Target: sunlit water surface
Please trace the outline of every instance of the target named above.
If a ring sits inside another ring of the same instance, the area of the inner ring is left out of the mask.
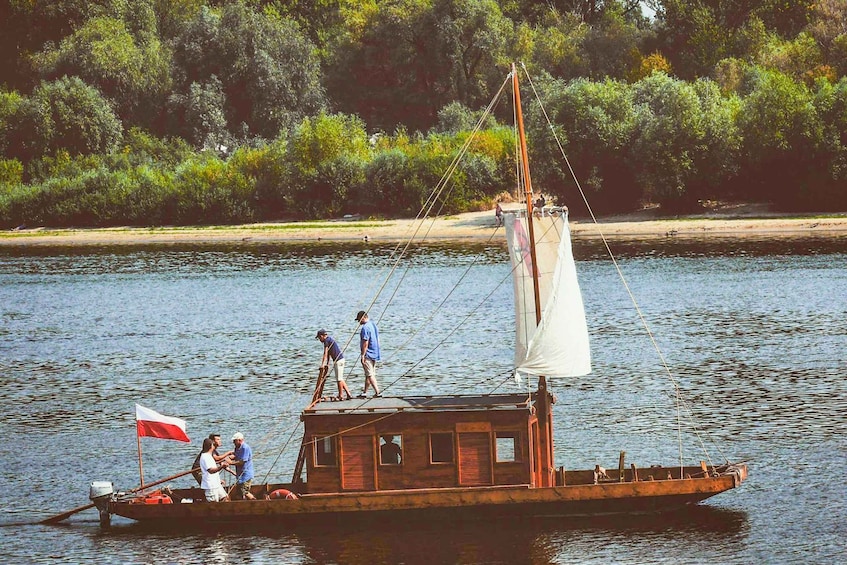
[[[8,562],[173,563],[648,563],[834,562],[847,560],[847,352],[847,239],[833,239],[616,241],[611,243],[643,316],[686,402],[682,447],[686,463],[747,459],[752,473],[745,485],[682,513],[648,519],[507,521],[443,525],[393,523],[365,529],[355,519],[297,531],[252,527],[211,531],[149,531],[115,517],[111,531],[100,531],[95,511],[79,513],[57,528],[32,524],[45,517],[87,503],[88,482],[108,479],[124,490],[139,484],[134,418],[134,403],[186,419],[192,444],[142,439],[144,472],[147,482],[186,470],[206,433],[243,431],[256,454],[257,480],[288,481],[297,451],[299,413],[310,397],[321,349],[314,332],[325,327],[344,343],[355,334],[354,312],[367,307],[389,266],[390,247],[351,245],[0,249],[0,435],[0,501],[4,556]],[[510,377],[513,336],[511,286],[504,246],[421,246],[398,265],[395,277],[404,279],[399,291],[390,283],[370,310],[379,321],[384,354],[379,376],[387,394],[513,391],[528,389]],[[556,462],[571,469],[616,465],[619,450],[640,467],[679,461],[674,388],[613,266],[596,242],[576,241],[575,251],[591,335],[594,371],[589,377],[555,383]],[[358,393],[363,380],[359,369],[350,375],[351,388]]]

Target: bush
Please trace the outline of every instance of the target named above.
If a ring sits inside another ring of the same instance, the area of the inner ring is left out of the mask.
[[[216,156],[202,155],[184,162],[178,169],[175,180],[174,222],[181,225],[241,223],[253,221],[255,217],[255,209],[253,205],[255,198],[255,185],[235,167],[230,168]]]

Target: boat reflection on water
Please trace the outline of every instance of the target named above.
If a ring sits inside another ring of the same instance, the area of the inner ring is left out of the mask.
[[[569,518],[540,518],[521,520],[500,519],[467,522],[399,521],[353,515],[347,520],[294,528],[285,532],[272,526],[234,524],[225,528],[187,527],[176,532],[148,523],[117,525],[97,538],[105,545],[135,544],[135,537],[157,540],[151,546],[150,560],[154,563],[191,550],[202,562],[226,562],[236,559],[264,558],[294,562],[339,563],[543,563],[574,559],[583,560],[589,555],[599,557],[609,549],[611,557],[627,550],[637,560],[685,558],[685,556],[736,555],[743,553],[744,542],[749,528],[747,513],[702,505],[697,505],[678,511],[654,515]]]

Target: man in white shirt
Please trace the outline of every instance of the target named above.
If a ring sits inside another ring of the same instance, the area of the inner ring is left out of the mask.
[[[229,466],[229,462],[226,458],[219,463],[215,461],[213,454],[215,447],[213,440],[206,438],[203,444],[203,452],[200,458],[200,466],[202,474],[201,488],[204,489],[206,500],[212,502],[228,501],[227,492],[223,489],[219,472]]]

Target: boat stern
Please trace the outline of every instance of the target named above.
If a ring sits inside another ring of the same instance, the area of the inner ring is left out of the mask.
[[[748,478],[748,469],[746,463],[740,463],[736,464],[728,464],[721,474],[728,474],[733,476],[733,489],[738,487]]]
[[[110,503],[114,498],[115,493],[113,483],[108,481],[95,481],[90,483],[89,498],[97,509],[99,513],[101,526],[106,527],[110,525],[111,514],[109,509]]]

